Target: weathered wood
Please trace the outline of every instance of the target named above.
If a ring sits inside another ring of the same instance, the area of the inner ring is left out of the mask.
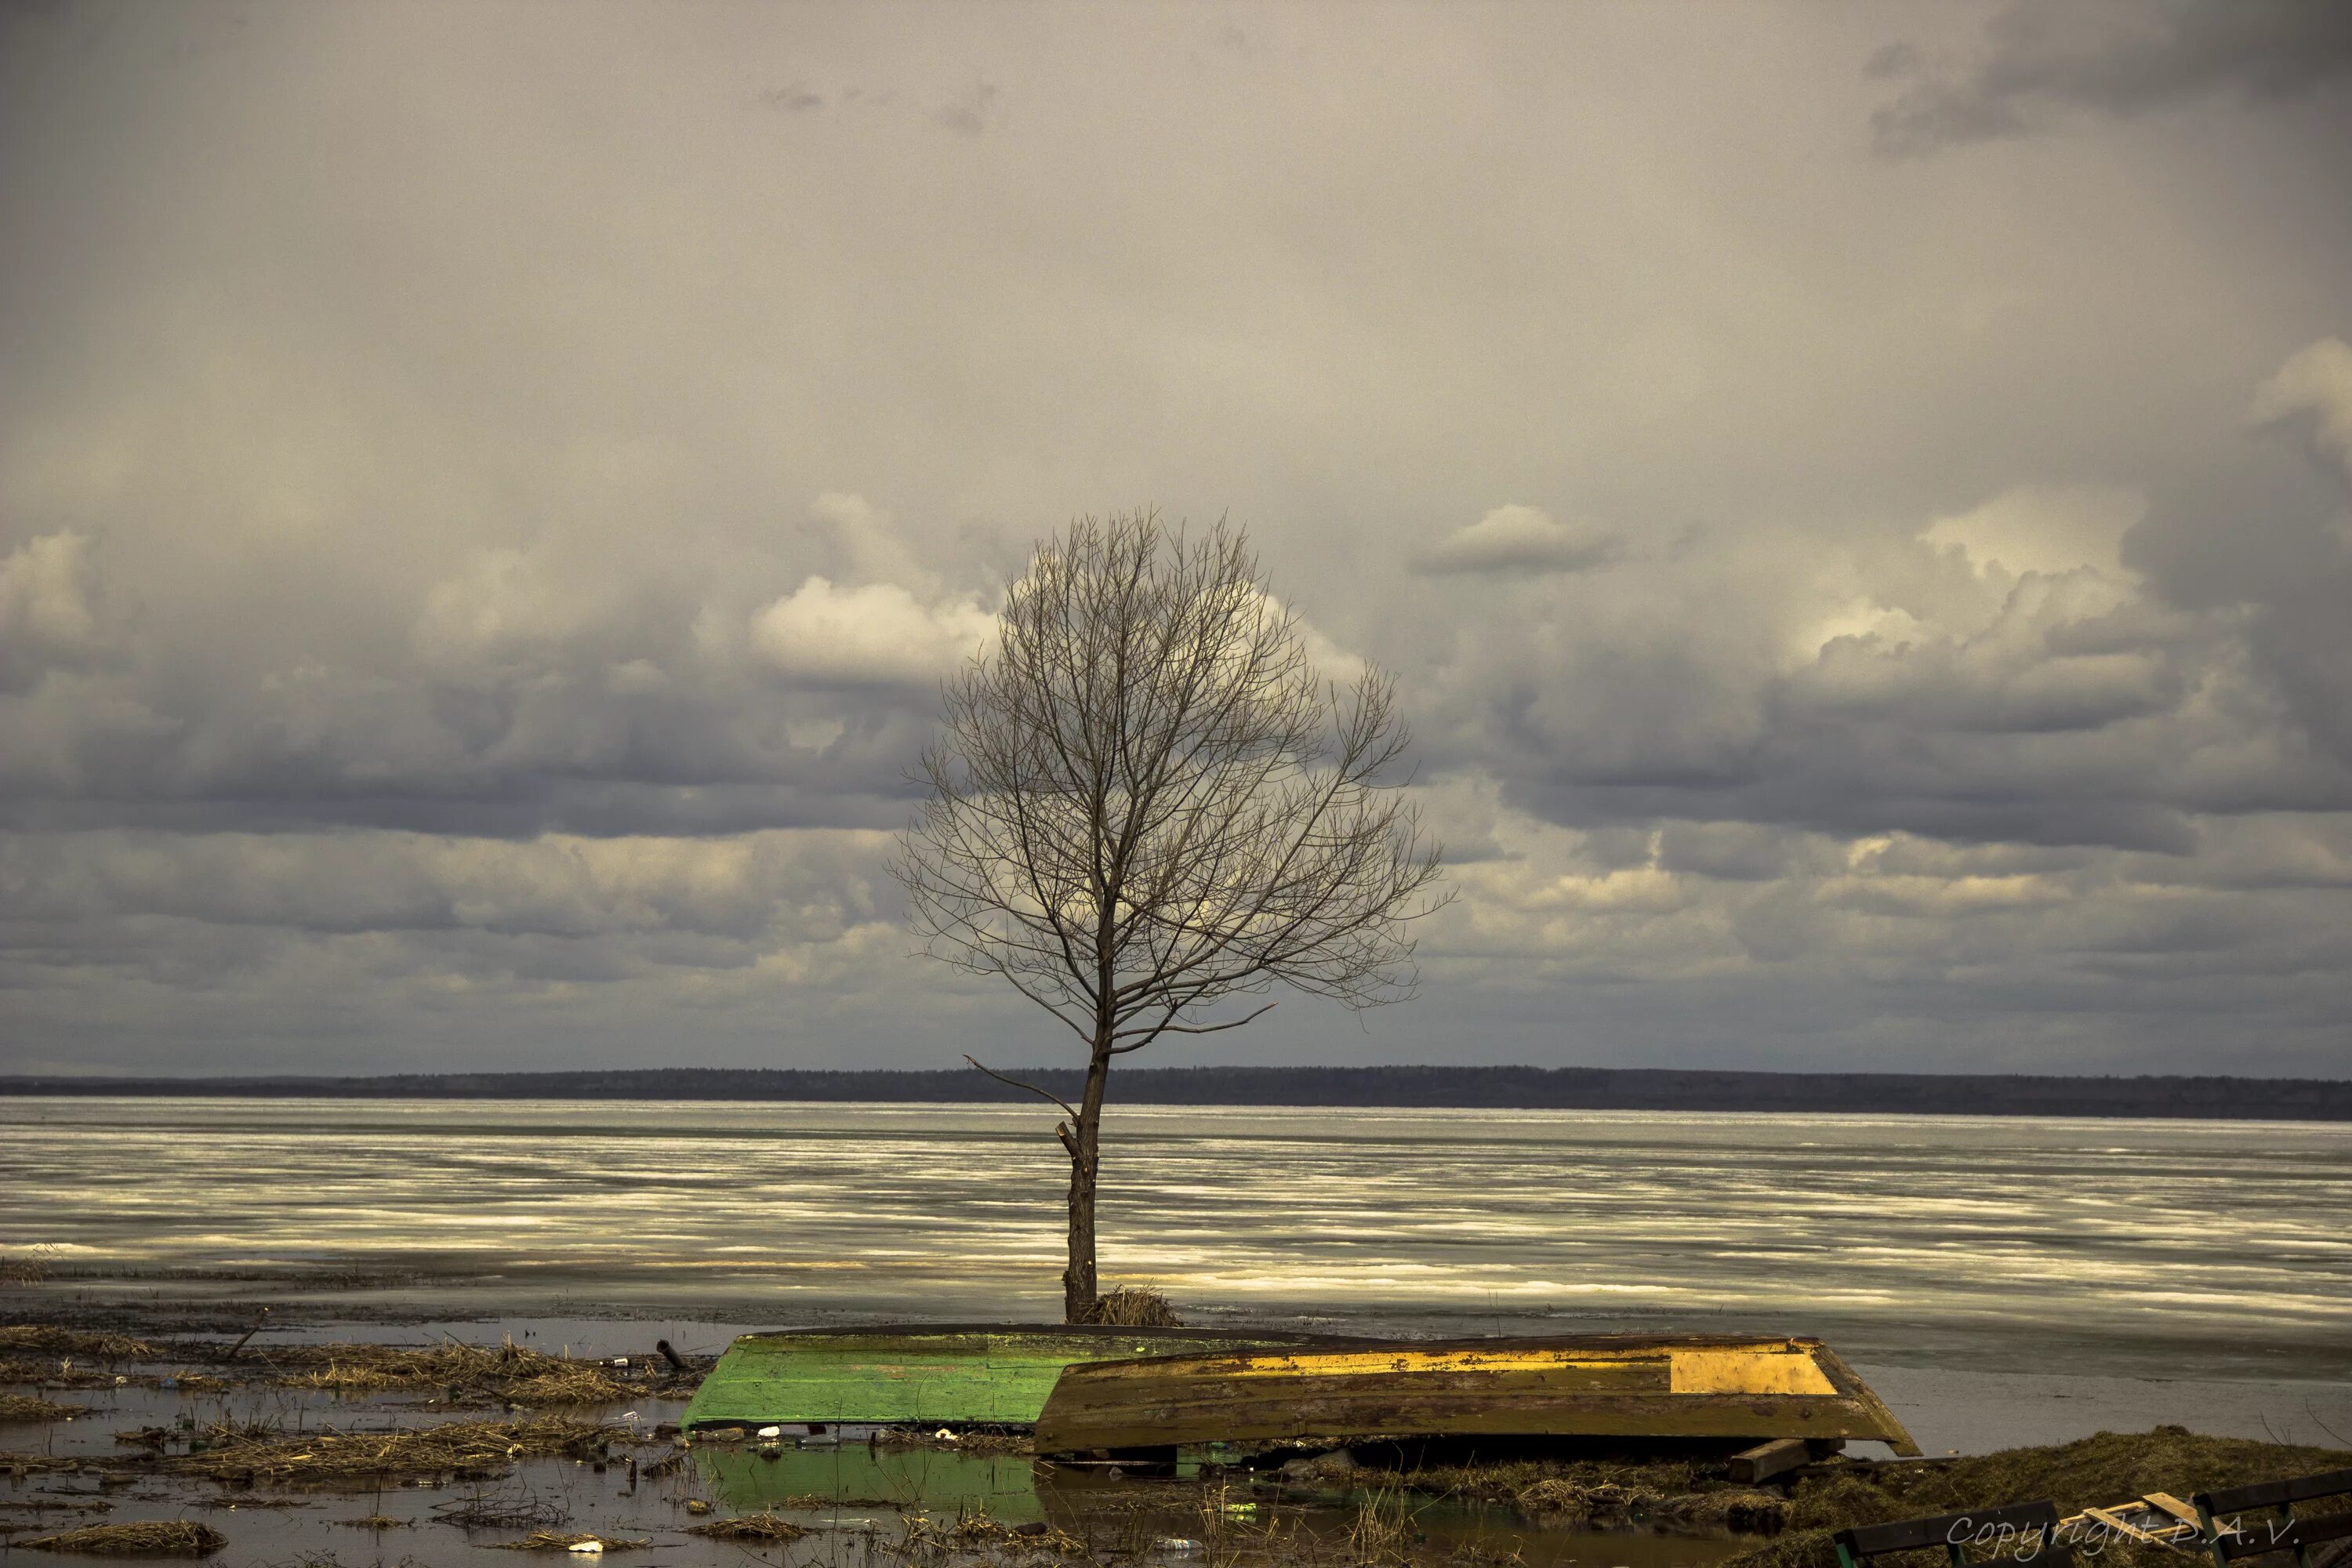
[[[1304,1337],[1236,1331],[1144,1329],[1098,1326],[892,1325],[856,1331],[798,1331],[742,1336],[729,1347],[681,1416],[681,1427],[772,1423],[985,1425],[1024,1426],[1034,1422],[1058,1374],[1068,1363],[1159,1353],[1272,1348],[1299,1343]]]
[[[1778,1438],[1733,1455],[1728,1462],[1728,1478],[1734,1481],[1757,1484],[1801,1467],[1813,1458],[1812,1447],[1804,1438]]]
[[[2040,1500],[1918,1519],[1853,1527],[1839,1531],[1833,1539],[1842,1555],[1857,1563],[1889,1553],[1927,1549],[1945,1549],[1955,1563],[1966,1561],[1965,1551],[1970,1544],[1998,1552],[2004,1557],[2015,1557],[2017,1548],[2037,1542],[2040,1549],[2030,1561],[2053,1554],[2067,1560],[2072,1555],[2058,1535],[2059,1515],[2053,1501]]]
[[[2207,1544],[2218,1565],[2272,1552],[2292,1552],[2299,1568],[2313,1568],[2312,1546],[2352,1538],[2352,1510],[2303,1519],[2294,1518],[2294,1504],[2352,1494],[2352,1468],[2200,1493],[2194,1500],[2200,1521],[2208,1531]],[[2282,1510],[2279,1518],[2249,1520],[2242,1517],[2247,1510]]]
[[[1644,1335],[1560,1340],[1454,1342],[1216,1356],[1178,1356],[1072,1366],[1064,1372],[1036,1421],[1041,1453],[1313,1436],[1566,1436],[1877,1439],[1916,1455],[1908,1435],[1843,1365],[1835,1380],[1813,1360],[1818,1342],[1800,1340],[1663,1340]]]
[[[2282,1480],[2256,1483],[2202,1493],[2196,1498],[2197,1504],[2210,1513],[2231,1513],[2251,1509],[2269,1509],[2339,1494],[2352,1493],[2352,1468]]]
[[[2333,1541],[2352,1539],[2352,1512],[2310,1518],[2242,1522],[2236,1531],[2219,1534],[2212,1544],[2217,1556],[2225,1562],[2273,1552],[2294,1552],[2300,1561],[2312,1546]]]

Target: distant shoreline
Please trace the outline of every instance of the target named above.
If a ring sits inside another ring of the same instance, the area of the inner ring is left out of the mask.
[[[1784,1072],[1640,1068],[1412,1066],[1127,1068],[1113,1074],[1113,1099],[1120,1104],[1538,1110],[1826,1112],[2352,1121],[2352,1080],[2170,1076],[2094,1077]],[[249,1076],[199,1078],[0,1077],[0,1097],[132,1096],[489,1100],[639,1100],[947,1103],[1034,1102],[1034,1098],[968,1070],[649,1068],[530,1072],[406,1074],[367,1077]],[[1080,1091],[1080,1072],[1063,1068],[1017,1070],[1012,1074],[1072,1099]]]

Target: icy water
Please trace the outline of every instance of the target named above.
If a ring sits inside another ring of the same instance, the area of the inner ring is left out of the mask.
[[[1855,1359],[1926,1370],[2352,1381],[2352,1125],[1714,1114],[1129,1108],[1109,1112],[1102,1226],[1106,1278],[1148,1280],[1209,1316],[1328,1320],[1334,1328],[1459,1333],[1667,1327],[1820,1332]],[[593,1316],[616,1312],[776,1323],[845,1315],[995,1319],[1054,1315],[1065,1164],[1045,1116],[1020,1106],[23,1099],[0,1100],[0,1254],[43,1258],[60,1278],[136,1277],[196,1292],[311,1289],[415,1310]]]
[[[1103,1214],[1106,1271],[1165,1289],[1196,1321],[1307,1324],[1343,1331],[1460,1334],[1664,1329],[1819,1333],[1852,1359],[1930,1452],[1974,1451],[2177,1422],[2208,1432],[2352,1447],[2352,1126],[2095,1121],[1147,1108],[1113,1111]],[[226,1100],[0,1100],[0,1254],[47,1265],[48,1279],[0,1284],[0,1319],[107,1318],[233,1332],[272,1306],[258,1348],[290,1338],[525,1339],[547,1350],[643,1355],[656,1334],[708,1354],[740,1330],[854,1318],[1010,1319],[1055,1315],[1063,1164],[1047,1118],[1020,1107]],[[1045,1521],[1168,1568],[1202,1561],[1202,1499],[952,1453],[759,1455],[719,1448],[633,1487],[624,1467],[528,1459],[499,1487],[580,1529],[652,1538],[664,1563],[876,1568],[905,1560],[906,1506]],[[239,1509],[181,1486],[36,1471],[0,1484],[0,1539],[76,1523],[102,1504],[112,1521],[201,1515],[230,1535],[233,1563],[508,1562],[512,1530],[460,1531],[441,1521],[451,1489],[295,1492]],[[411,1405],[267,1388],[208,1395],[122,1388],[59,1394],[97,1407],[79,1420],[10,1429],[8,1447],[100,1458],[119,1426],[228,1418],[350,1430],[433,1417]],[[1703,1568],[1739,1546],[1731,1537],[1541,1530],[1502,1511],[1446,1501],[1416,1515],[1430,1552],[1515,1552],[1534,1568]],[[689,1500],[736,1512],[788,1500],[815,1534],[779,1552],[689,1537]],[[1244,1519],[1338,1542],[1361,1500],[1244,1493]],[[676,1405],[645,1399],[610,1419],[675,1420]],[[347,1522],[372,1512],[397,1522],[373,1533]]]

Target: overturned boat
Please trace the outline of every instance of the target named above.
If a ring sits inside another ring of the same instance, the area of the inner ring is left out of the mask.
[[[779,1426],[796,1438],[835,1436],[841,1427],[933,1426],[1029,1427],[1065,1369],[1074,1364],[1140,1357],[1202,1356],[1340,1343],[1328,1337],[1229,1331],[1094,1326],[887,1324],[856,1328],[791,1331],[740,1336],[730,1345],[680,1417],[681,1429]]]
[[[1696,1338],[1611,1335],[1571,1338],[1423,1342],[1178,1352],[1070,1364],[1061,1372],[1034,1422],[1037,1452],[1064,1455],[1316,1438],[1348,1441],[1456,1436],[1876,1440],[1906,1457],[1920,1453],[1907,1431],[1849,1365],[1817,1340],[1804,1338]]]

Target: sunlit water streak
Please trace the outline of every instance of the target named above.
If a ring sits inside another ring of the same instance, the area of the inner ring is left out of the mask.
[[[1878,1362],[2117,1370],[2192,1365],[2198,1373],[2352,1379],[2352,1127],[2314,1124],[1721,1114],[1133,1108],[1110,1112],[1103,1217],[1106,1275],[1151,1280],[1182,1302],[1262,1317],[1306,1314],[1420,1331],[1681,1326],[1815,1331]],[[45,1258],[60,1273],[401,1274],[400,1300],[484,1310],[682,1310],[782,1322],[829,1313],[987,1317],[1049,1315],[1058,1295],[1063,1161],[1045,1118],[1023,1107],[672,1103],[29,1099],[0,1101],[0,1252]]]

